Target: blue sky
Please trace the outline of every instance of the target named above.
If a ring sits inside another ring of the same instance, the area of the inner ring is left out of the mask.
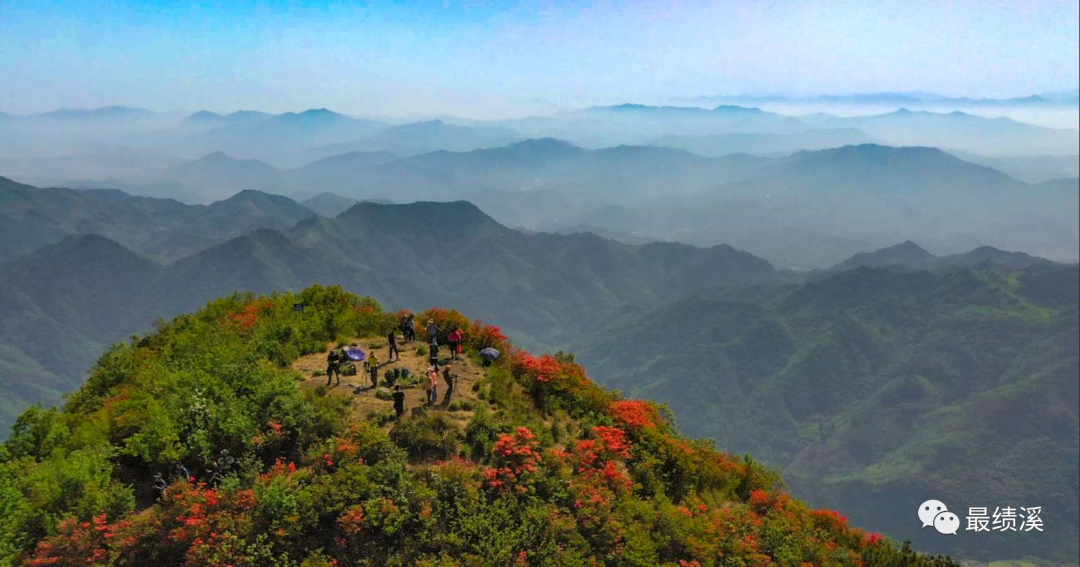
[[[0,110],[13,113],[120,104],[174,111],[255,109],[277,111],[324,107],[354,114],[382,115],[451,114],[478,117],[499,117],[554,108],[630,101],[655,103],[698,94],[808,94],[919,90],[962,96],[997,97],[1076,88],[1080,80],[1080,17],[1076,1],[926,1],[922,0],[683,2],[679,0],[623,2],[196,2],[0,0]]]

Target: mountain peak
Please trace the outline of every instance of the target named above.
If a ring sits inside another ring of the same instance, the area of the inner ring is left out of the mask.
[[[287,199],[289,198],[253,189],[244,189],[225,199],[217,202],[218,203],[265,200],[272,199]]]
[[[764,111],[755,107],[747,107],[735,105],[719,105],[713,109],[713,112],[729,114],[742,114],[751,115],[764,114]]]
[[[298,113],[288,112],[277,116],[278,120],[284,122],[291,122],[299,124],[340,122],[351,121],[352,119],[344,115],[332,111],[325,108],[313,108]]]
[[[221,120],[225,116],[214,112],[206,110],[201,110],[190,115],[183,121],[188,122],[193,122],[216,121]]]
[[[892,265],[897,265],[912,268],[923,267],[936,257],[909,239],[900,244],[870,252],[859,253],[829,269],[829,271],[845,270],[857,267],[874,267]]]
[[[432,235],[455,236],[482,228],[495,228],[507,230],[471,202],[461,200],[450,202],[421,201],[408,204],[397,204],[387,205],[366,201],[355,204],[337,217],[351,224],[371,226],[387,232],[399,232],[407,227],[411,230],[422,230]],[[432,246],[436,245],[440,238],[433,238]]]
[[[213,163],[222,163],[239,161],[219,149],[196,160],[196,162]]]
[[[520,152],[533,152],[548,153],[552,152],[565,153],[570,153],[583,151],[583,149],[569,142],[554,138],[546,137],[544,138],[532,138],[510,144],[504,147],[507,149]]]

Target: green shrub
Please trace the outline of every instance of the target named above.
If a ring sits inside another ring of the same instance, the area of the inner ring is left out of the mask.
[[[425,414],[410,419],[394,427],[390,433],[391,439],[400,447],[406,450],[411,459],[418,461],[429,461],[449,458],[457,453],[457,444],[461,438],[460,428],[447,416],[441,412],[425,412]]]
[[[467,401],[463,400],[454,400],[448,407],[448,411],[471,411],[473,408],[473,404]]]
[[[396,415],[393,410],[386,408],[370,411],[367,418],[372,424],[378,427],[381,427],[390,422],[396,420]]]

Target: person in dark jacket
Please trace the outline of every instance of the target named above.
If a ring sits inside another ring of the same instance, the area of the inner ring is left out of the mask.
[[[160,472],[155,474],[153,481],[153,486],[158,499],[163,501],[166,497],[168,483]]]
[[[332,379],[336,378],[336,384],[340,386],[340,368],[342,361],[341,355],[337,349],[331,349],[327,358],[327,363],[328,363],[326,372],[328,380],[327,381],[327,387],[331,386]]]
[[[404,403],[405,397],[405,393],[402,391],[400,386],[394,386],[394,390],[392,395],[393,399],[394,410],[396,414],[396,418],[399,422],[405,411]]]
[[[404,323],[408,328],[408,341],[413,342],[416,338],[416,315],[409,315],[408,320]]]
[[[431,365],[436,369],[438,368],[438,364],[439,356],[438,358],[439,347],[438,343],[433,339],[428,346],[429,352],[429,361]]]
[[[445,406],[449,406],[455,388],[457,376],[451,373],[449,366],[445,366],[443,372],[443,378],[446,385],[446,392],[442,404]]]
[[[387,337],[389,351],[387,363],[393,361],[395,354],[397,357],[400,361],[400,354],[398,348],[396,337],[396,332],[395,334],[392,330]]]

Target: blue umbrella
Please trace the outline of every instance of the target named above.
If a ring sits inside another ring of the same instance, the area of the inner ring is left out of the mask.
[[[347,348],[346,351],[347,357],[352,361],[363,361],[366,357],[365,353],[358,348]]]
[[[493,361],[500,356],[500,352],[493,348],[489,347],[479,351],[479,355],[484,359],[489,361]]]

